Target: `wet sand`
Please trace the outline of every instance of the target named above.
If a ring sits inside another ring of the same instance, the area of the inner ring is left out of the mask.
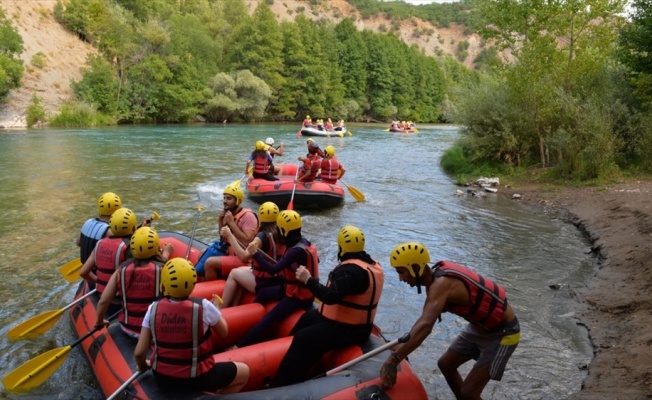
[[[577,300],[577,315],[580,323],[588,329],[595,355],[588,368],[588,375],[580,391],[571,397],[575,400],[652,399],[652,181],[636,181],[628,183],[586,188],[563,188],[541,185],[532,185],[499,189],[503,195],[511,196],[515,193],[522,196],[520,201],[534,205],[553,218],[560,218],[571,222],[587,235],[591,243],[591,249],[600,261],[595,274],[577,290],[568,293]]]

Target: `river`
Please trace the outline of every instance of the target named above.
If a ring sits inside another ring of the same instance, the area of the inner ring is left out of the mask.
[[[423,126],[418,134],[391,134],[378,125],[351,125],[352,137],[315,138],[322,148],[330,144],[336,148],[337,156],[347,170],[344,181],[366,195],[364,203],[348,195],[343,206],[334,209],[302,213],[304,235],[319,248],[321,275],[325,277],[336,263],[337,231],[349,223],[362,229],[366,236],[366,250],[386,267],[386,281],[376,322],[390,340],[408,331],[420,314],[425,296],[401,282],[389,264],[388,254],[397,243],[419,240],[429,249],[433,261],[446,259],[466,265],[503,285],[522,325],[522,338],[501,382],[490,382],[483,394],[484,399],[562,399],[579,390],[593,352],[584,329],[576,324],[570,292],[593,274],[595,261],[588,255],[589,243],[573,225],[550,218],[504,196],[488,193],[486,197],[456,196],[455,180],[440,169],[439,158],[460,133],[455,126]],[[191,234],[197,205],[206,207],[198,222],[195,238],[208,243],[214,241],[222,190],[229,183],[240,178],[255,141],[270,137],[285,144],[285,155],[276,161],[293,162],[306,152],[305,139],[296,137],[298,126],[277,124],[227,125],[117,126],[99,129],[0,131],[0,234],[1,252],[0,361],[4,375],[46,350],[75,342],[65,314],[50,331],[35,339],[13,342],[6,338],[7,330],[42,311],[59,309],[71,302],[76,285],[65,282],[57,268],[79,254],[75,242],[84,221],[96,215],[96,200],[105,191],[115,191],[142,221],[155,210],[161,217],[154,227]],[[79,350],[74,348],[63,365],[49,380],[25,395],[12,394],[0,387],[0,399],[102,398],[92,375]],[[465,323],[462,319],[446,314],[423,344],[408,357],[432,399],[454,399],[435,362]],[[257,205],[246,198],[245,205],[257,210]],[[470,364],[462,367],[465,374]]]

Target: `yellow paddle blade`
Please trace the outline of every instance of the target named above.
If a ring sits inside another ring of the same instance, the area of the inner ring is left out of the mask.
[[[61,274],[68,282],[73,283],[80,277],[79,272],[82,266],[82,264],[79,257],[68,262],[60,267],[59,271]]]
[[[352,132],[351,131],[347,131],[348,136],[352,136]]]
[[[153,211],[151,216],[151,220],[159,220],[161,219],[159,214],[155,211]]]
[[[350,193],[357,201],[361,202],[365,200],[365,198],[364,194],[354,187],[352,186],[347,186],[347,188]]]
[[[8,338],[12,340],[19,340],[36,337],[46,332],[55,325],[63,313],[65,309],[60,309],[56,310],[52,310],[44,312],[25,321],[10,330],[7,334]]]
[[[341,131],[338,135],[340,138],[344,137],[344,135]]]
[[[5,376],[2,381],[5,388],[10,391],[22,392],[30,390],[40,385],[44,382],[63,364],[72,348],[70,345],[65,347],[55,348],[26,362],[16,369]]]

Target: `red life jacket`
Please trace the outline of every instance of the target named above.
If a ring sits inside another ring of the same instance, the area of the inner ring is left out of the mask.
[[[433,268],[436,277],[441,276],[453,277],[461,280],[465,285],[469,293],[470,301],[468,305],[460,305],[448,303],[445,306],[445,310],[460,316],[479,327],[485,330],[490,330],[494,328],[502,322],[504,312],[507,306],[507,302],[506,293],[503,287],[467,268],[448,261],[439,261]]]
[[[295,271],[288,268],[286,268],[282,271],[285,278],[285,290],[286,296],[302,300],[309,300],[315,297],[314,296],[304,283],[297,280],[296,278]],[[318,266],[319,260],[316,247],[312,244],[308,245],[303,240],[292,247],[298,247],[303,249],[307,254],[307,263],[306,267],[313,278],[318,278]]]
[[[306,171],[310,171],[309,176],[303,182],[311,182],[315,180],[319,172],[320,166],[321,164],[319,158],[316,154],[314,155],[310,155],[304,159],[303,164],[299,173],[299,176],[305,175]]]
[[[102,294],[110,278],[126,258],[127,251],[130,247],[129,238],[119,237],[102,238],[98,243],[95,250],[95,264],[97,268],[95,273],[97,277],[96,287],[99,293]]]
[[[122,309],[118,318],[120,323],[131,332],[139,334],[142,326],[142,322],[148,308],[159,296],[160,285],[161,281],[160,278],[162,266],[159,262],[150,261],[148,264],[136,267],[131,259],[128,265],[121,267],[117,282],[118,290],[118,295],[122,301]]]
[[[333,184],[337,182],[338,176],[338,172],[340,168],[340,163],[335,157],[327,159],[323,159],[321,163],[321,172],[320,177],[323,182]]]
[[[378,262],[371,264],[355,259],[350,259],[343,262],[346,264],[355,264],[366,271],[369,276],[369,285],[366,291],[362,294],[350,295],[345,296],[338,304],[328,304],[322,303],[319,307],[319,312],[325,317],[331,320],[343,323],[358,325],[367,325],[373,323],[384,282],[384,275],[382,267]],[[326,286],[330,286],[330,281],[328,281]],[[335,269],[343,264],[341,262]]]
[[[274,238],[272,233],[266,231],[266,234],[268,249],[265,254],[269,255],[272,260],[277,260],[285,254],[286,248],[285,244],[279,243],[275,243]],[[258,279],[268,279],[273,278],[276,276],[266,271],[261,268],[258,262],[252,259],[252,267],[254,276]]]
[[[187,299],[178,303],[165,298],[153,304],[150,313],[150,326],[153,339],[154,349],[150,359],[153,370],[166,376],[178,378],[194,378],[205,374],[213,367],[214,363],[210,328],[204,332],[202,299]]]
[[[264,175],[270,173],[271,157],[267,152],[262,152],[258,154],[254,154],[254,167],[253,172]]]

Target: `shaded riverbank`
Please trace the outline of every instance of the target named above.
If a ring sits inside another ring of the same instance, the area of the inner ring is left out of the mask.
[[[552,188],[544,186],[526,186],[501,189],[501,193],[508,196],[517,193],[523,196],[522,201],[540,207],[550,216],[570,221],[586,234],[591,242],[591,251],[599,256],[600,262],[595,274],[582,288],[569,293],[578,300],[578,317],[589,331],[594,350],[594,357],[589,366],[589,374],[582,386],[582,390],[570,398],[577,399],[605,400],[610,399],[649,399],[652,393],[652,296],[652,252],[651,248],[652,224],[652,181],[636,181],[628,183],[588,188]]]

